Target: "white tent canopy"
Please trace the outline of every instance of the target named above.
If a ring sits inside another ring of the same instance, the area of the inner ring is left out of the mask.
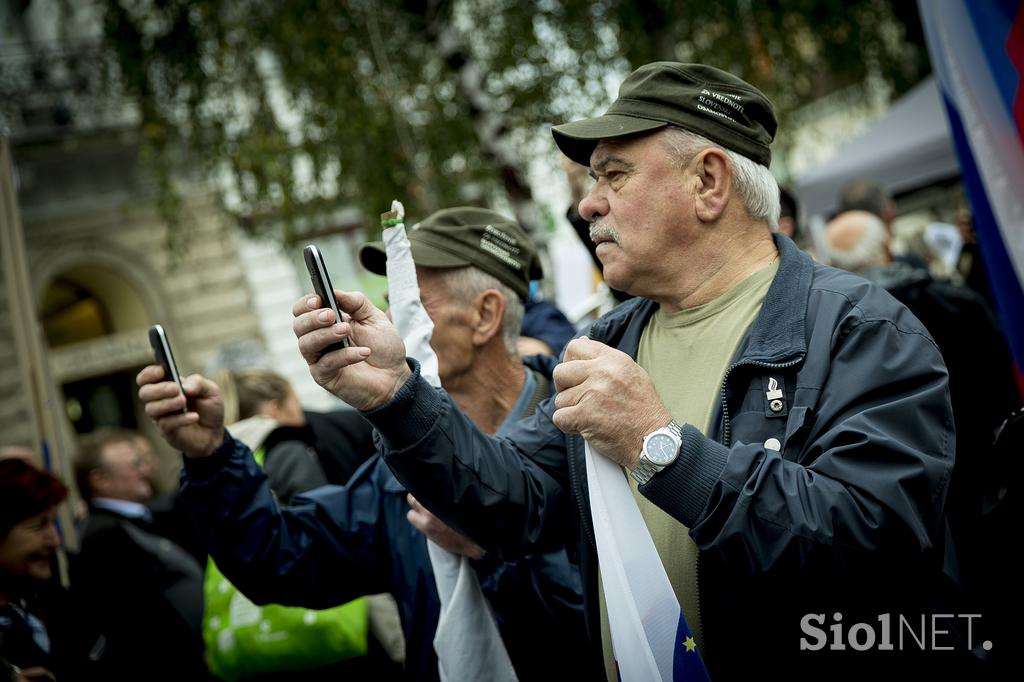
[[[808,216],[828,214],[838,209],[839,192],[852,180],[865,179],[880,183],[891,195],[926,186],[934,182],[958,176],[960,171],[944,110],[934,78],[929,76],[896,102],[883,116],[847,145],[830,161],[804,173],[795,182],[794,191]]]

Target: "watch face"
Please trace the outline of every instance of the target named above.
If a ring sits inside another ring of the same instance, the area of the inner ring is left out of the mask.
[[[645,452],[646,456],[653,462],[660,465],[666,465],[672,462],[677,454],[677,445],[675,440],[668,435],[663,433],[656,433],[649,438],[646,445]]]

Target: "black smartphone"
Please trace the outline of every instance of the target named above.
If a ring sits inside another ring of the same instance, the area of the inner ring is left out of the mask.
[[[315,292],[321,300],[321,307],[330,309],[334,311],[336,321],[340,322],[347,320],[338,307],[334,294],[334,289],[329,276],[322,254],[316,246],[311,244],[304,247],[303,253],[305,264]],[[349,340],[346,338],[325,348],[323,352],[327,353],[336,350],[349,347]]]
[[[163,328],[160,324],[155,324],[150,327],[148,333],[150,345],[154,353],[155,361],[163,367],[165,371],[165,379],[169,378],[177,383],[183,395],[185,395],[181,377],[179,372],[166,334]],[[183,412],[187,411],[183,408]]]

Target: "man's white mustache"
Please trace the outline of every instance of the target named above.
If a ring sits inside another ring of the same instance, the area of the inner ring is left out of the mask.
[[[596,243],[599,241],[612,241],[616,244],[621,246],[621,238],[618,232],[612,227],[599,223],[591,223],[589,230],[589,235],[592,242]]]

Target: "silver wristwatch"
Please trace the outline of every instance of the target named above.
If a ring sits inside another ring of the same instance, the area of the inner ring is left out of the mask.
[[[631,473],[634,479],[641,485],[645,484],[657,473],[677,459],[682,442],[681,432],[682,426],[673,420],[668,425],[650,433],[644,438],[639,461]]]

